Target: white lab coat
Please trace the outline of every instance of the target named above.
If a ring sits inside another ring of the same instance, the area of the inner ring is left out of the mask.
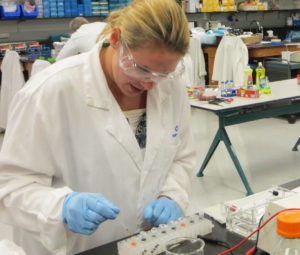
[[[24,248],[25,252],[33,255],[66,254],[66,242],[69,247],[76,237],[76,243],[71,251],[71,255],[129,235],[124,229],[124,225],[133,233],[139,230],[139,226],[143,220],[143,207],[161,195],[166,195],[175,200],[184,211],[187,207],[191,173],[195,162],[195,152],[189,123],[190,111],[184,84],[182,80],[167,81],[154,87],[147,95],[147,142],[144,161],[135,137],[124,115],[109,89],[99,61],[99,51],[102,44],[97,44],[91,51],[61,61],[34,75],[15,98],[3,144],[0,155],[0,220],[18,227],[15,242]],[[92,192],[101,193],[122,210],[117,219],[105,221],[93,235],[87,236],[71,233],[62,222],[61,210],[64,198],[72,190],[82,192]],[[43,245],[55,252],[47,252],[36,240],[42,241]]]
[[[26,255],[24,251],[21,247],[17,246],[16,244],[9,240],[1,240],[0,243],[0,254],[5,255]]]
[[[41,71],[51,65],[51,63],[49,61],[45,60],[36,59],[33,64],[32,66],[31,75],[31,76]]]
[[[74,32],[61,50],[56,58],[56,61],[60,61],[60,60],[77,54],[86,52],[90,50],[96,43],[97,38],[102,31],[105,27],[107,23],[103,22],[95,22],[91,23],[85,24],[81,26]]]
[[[183,75],[184,80],[186,81],[186,85],[189,87],[201,86],[205,86],[205,76],[207,73],[206,74],[204,55],[202,50],[200,37],[196,37],[199,36],[195,34],[190,39],[189,52],[183,57],[185,67],[185,71]]]
[[[0,127],[5,129],[7,124],[8,112],[9,107],[13,98],[18,91],[22,88],[25,82],[23,72],[23,67],[20,62],[20,58],[18,52],[8,50],[6,52],[1,65],[2,78],[1,85],[0,113]]]
[[[248,51],[247,47],[244,43],[239,37],[235,36],[223,36],[223,37],[218,47],[216,52],[213,70],[212,80],[218,81],[220,85],[222,81],[226,82],[226,80],[230,81],[231,79],[234,83],[235,87],[243,86],[244,78],[244,70],[248,63]]]
[[[200,34],[194,33],[193,33],[191,38],[190,39],[190,54],[192,59],[193,67],[193,86],[200,86],[205,87],[205,77],[207,73],[206,70],[205,65],[205,61],[203,52],[201,44],[201,38]]]
[[[194,72],[192,60],[190,53],[186,53],[183,59],[185,70],[183,74],[183,78],[185,82],[186,87],[193,87],[195,86],[193,78],[194,78]]]

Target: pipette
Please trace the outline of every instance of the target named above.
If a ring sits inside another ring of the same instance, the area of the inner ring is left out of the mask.
[[[117,217],[116,219],[123,229],[130,235],[132,235],[132,233],[129,229],[129,228],[125,226],[125,224],[121,221],[120,217]]]

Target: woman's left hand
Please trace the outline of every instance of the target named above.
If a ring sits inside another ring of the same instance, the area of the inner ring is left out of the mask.
[[[178,219],[183,216],[183,214],[180,208],[174,200],[164,197],[162,197],[148,204],[144,209],[144,218],[155,226],[157,226],[161,224],[167,224]]]

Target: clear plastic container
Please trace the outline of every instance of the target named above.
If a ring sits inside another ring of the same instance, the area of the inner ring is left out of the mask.
[[[166,243],[165,248],[165,254],[168,255],[204,255],[204,248],[205,244],[203,240],[201,239],[189,238],[183,237],[181,238],[176,238],[171,240]]]
[[[276,201],[285,198],[289,197],[295,194],[294,192],[277,186],[273,186],[265,191],[247,197],[240,200],[236,200],[230,201],[224,203],[224,212],[226,216],[226,228],[230,231],[237,233],[243,236],[247,236],[253,232],[259,226],[260,220],[263,216],[267,207],[271,201]],[[254,241],[257,237],[257,233],[250,238]]]
[[[300,253],[300,211],[293,210],[289,210],[287,211],[281,212],[277,217],[277,232],[281,237],[281,238],[271,255],[299,255]]]

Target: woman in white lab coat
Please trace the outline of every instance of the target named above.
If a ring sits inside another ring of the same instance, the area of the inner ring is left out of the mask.
[[[112,13],[108,19],[109,26],[103,32],[103,39],[89,52],[65,59],[36,74],[16,96],[11,109],[6,133],[0,155],[0,221],[14,225],[14,241],[23,248],[27,254],[35,255],[66,254],[75,254],[140,231],[145,222],[155,226],[175,220],[183,215],[188,205],[190,180],[195,161],[195,154],[189,120],[190,110],[184,84],[179,75],[184,71],[180,61],[189,48],[189,32],[186,18],[180,7],[172,0],[135,0],[127,8]]]
[[[96,41],[99,35],[103,30],[107,24],[104,22],[95,22],[89,23],[85,18],[81,17],[75,17],[71,22],[70,26],[73,27],[72,24],[78,25],[78,21],[80,26],[74,31],[70,38],[63,47],[60,51],[56,58],[56,61],[62,60],[62,59],[82,53],[89,51],[96,43]]]

